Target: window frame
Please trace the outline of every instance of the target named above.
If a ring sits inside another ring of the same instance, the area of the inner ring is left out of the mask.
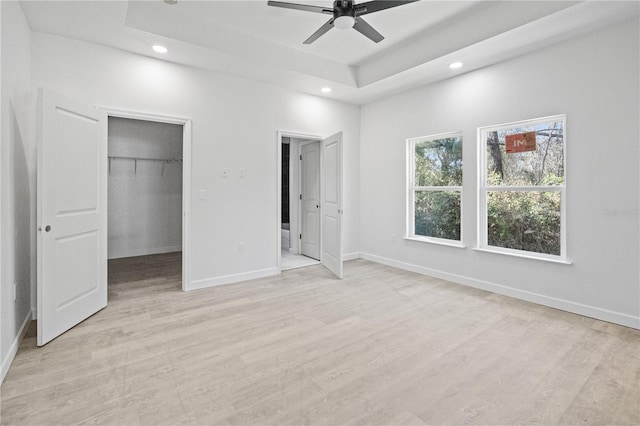
[[[561,263],[570,263],[567,259],[566,236],[566,222],[567,156],[567,140],[566,113],[556,115],[481,127],[477,128],[477,137],[479,142],[478,165],[478,226],[477,245],[476,249],[489,252]],[[487,185],[487,136],[489,132],[505,130],[518,127],[528,127],[551,122],[563,122],[563,168],[564,172],[563,185],[543,186],[491,186]],[[489,192],[558,192],[560,196],[560,251],[559,255],[493,246],[488,244],[488,196]]]
[[[463,206],[464,202],[463,185],[457,186],[415,186],[415,146],[417,143],[433,141],[447,138],[460,137],[464,142],[463,131],[457,131],[410,138],[406,140],[406,148],[407,152],[406,157],[407,164],[406,187],[406,216],[405,239],[415,241],[458,247],[464,248],[463,239]],[[460,194],[460,239],[456,240],[419,235],[415,235],[415,196],[417,191],[424,192],[444,192],[442,191],[457,192]],[[462,169],[464,178],[464,144],[462,159],[463,165]]]

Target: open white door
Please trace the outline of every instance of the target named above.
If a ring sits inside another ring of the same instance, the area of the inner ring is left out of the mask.
[[[302,211],[301,254],[317,260],[320,259],[320,164],[320,144],[317,142],[312,142],[301,146],[301,191]]]
[[[321,143],[321,174],[322,178],[321,187],[321,248],[321,263],[339,278],[343,276],[342,243],[341,233],[342,223],[342,131],[325,139]]]
[[[91,106],[85,105],[52,92],[41,89],[39,93],[40,118],[38,144],[38,247],[37,258],[38,266],[37,289],[37,345],[43,345],[92,315],[107,305],[107,171],[106,114]]]

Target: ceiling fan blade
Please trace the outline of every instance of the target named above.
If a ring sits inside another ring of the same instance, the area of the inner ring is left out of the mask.
[[[355,24],[353,28],[370,39],[376,43],[381,41],[385,38],[372,27],[362,18],[358,17]]]
[[[356,16],[359,16],[395,7],[418,1],[419,0],[401,0],[379,1],[374,0],[374,1],[365,2],[365,3],[356,4],[355,7]]]
[[[268,0],[268,6],[272,6],[284,8],[293,9],[311,12],[330,14],[333,14],[333,9],[330,9],[318,6],[300,4]]]
[[[312,43],[331,29],[333,28],[333,24],[334,18],[332,18],[328,21],[315,32],[306,40],[302,43],[305,44],[310,44]]]

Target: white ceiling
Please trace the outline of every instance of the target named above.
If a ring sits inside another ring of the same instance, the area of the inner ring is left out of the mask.
[[[554,1],[440,1],[424,0],[367,15],[366,21],[386,37],[377,45],[354,30],[331,30],[311,45],[302,45],[303,41],[329,19],[326,15],[267,6],[267,0],[203,1],[178,0],[178,5],[169,5],[160,0],[138,1],[24,1],[20,3],[32,30],[79,39],[169,61],[231,74],[330,98],[361,104],[420,85],[433,82],[517,56],[581,34],[631,19],[638,19],[639,7],[636,1],[588,1],[576,2]],[[170,49],[164,56],[150,50],[151,44],[163,44]],[[293,1],[331,8],[332,1]],[[465,63],[461,69],[452,72],[447,66],[456,59]],[[325,95],[319,92],[323,86],[332,87],[332,93]]]

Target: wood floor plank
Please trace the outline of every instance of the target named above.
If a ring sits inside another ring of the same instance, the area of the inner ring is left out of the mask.
[[[345,263],[345,278],[339,281],[321,265],[287,271],[281,275],[186,293],[181,291],[180,253],[111,260],[109,264],[109,306],[43,347],[37,348],[33,322],[0,389],[1,425],[302,425],[541,424],[640,424],[640,331],[635,330],[362,260]]]

